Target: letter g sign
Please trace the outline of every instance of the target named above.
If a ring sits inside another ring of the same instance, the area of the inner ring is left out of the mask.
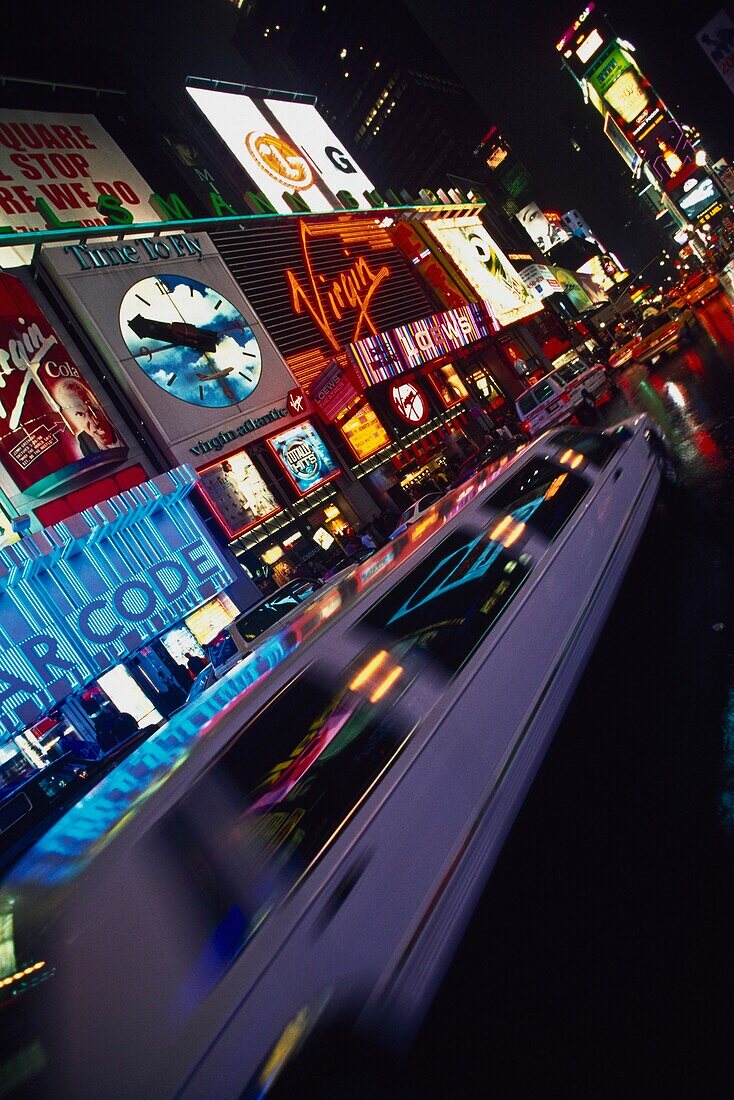
[[[335,147],[327,146],[323,151],[335,168],[347,174],[354,173],[358,171],[343,151]]]

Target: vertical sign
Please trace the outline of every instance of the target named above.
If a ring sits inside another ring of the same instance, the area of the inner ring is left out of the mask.
[[[734,92],[734,23],[729,15],[721,9],[703,28],[696,36],[699,43],[716,69],[731,91]]]

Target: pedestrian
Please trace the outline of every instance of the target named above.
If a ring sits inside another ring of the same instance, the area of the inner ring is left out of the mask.
[[[187,652],[186,655],[186,664],[192,680],[195,680],[198,675],[207,667],[207,661],[202,657],[193,653]]]
[[[594,400],[590,392],[583,386],[580,394],[581,398],[581,402],[577,411],[577,415],[581,423],[586,424],[594,424],[597,419],[597,412]]]

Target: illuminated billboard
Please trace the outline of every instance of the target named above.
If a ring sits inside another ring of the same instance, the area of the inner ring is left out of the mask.
[[[98,208],[98,203],[110,203],[111,208],[123,204],[136,222],[157,222],[160,218],[148,201],[153,191],[94,115],[73,113],[0,109],[0,175],[2,198],[0,205],[0,226],[26,232],[57,228],[61,222],[86,226],[109,224],[106,213]],[[21,266],[30,263],[34,246],[1,249],[3,267]]]
[[[199,487],[229,537],[234,538],[253,526],[281,510],[281,506],[270,491],[264,479],[253,463],[246,451],[242,450],[200,471]]]
[[[245,231],[229,230],[211,234],[219,251],[300,385],[307,393],[335,358],[342,368],[346,365],[343,351],[350,343],[432,312],[435,307],[398,248],[375,215],[343,213],[324,218],[297,217],[273,219]]]
[[[536,313],[540,307],[510,262],[493,239],[477,216],[441,219],[426,221],[426,228],[438,242],[483,301],[499,326],[505,326]]]
[[[282,467],[299,496],[303,496],[320,486],[340,475],[341,471],[332,457],[322,438],[309,421],[304,421],[268,438],[266,442]]]
[[[358,410],[337,425],[339,430],[349,445],[356,458],[360,461],[366,460],[391,442],[390,438],[371,406],[365,402]]]
[[[272,98],[258,98],[232,85],[223,91],[219,88],[187,86],[186,91],[211,126],[258,188],[279,212],[288,213],[293,207],[283,195],[299,196],[313,212],[340,209],[347,205],[338,198],[340,192],[348,192],[358,208],[370,208],[363,193],[374,191],[374,185],[345,149],[313,104]]]
[[[80,480],[89,481],[90,473],[118,465],[127,457],[128,449],[101,402],[25,285],[12,275],[0,272],[0,464],[9,474],[18,489],[35,497],[41,497]]]
[[[661,101],[651,84],[639,69],[631,56],[618,42],[614,42],[594,63],[585,74],[584,78],[591,100],[604,117],[608,114],[638,155],[646,162],[657,179],[665,183],[678,173],[684,165],[694,160],[694,151],[683,129]],[[614,132],[607,122],[604,129],[614,143]],[[628,155],[619,150],[629,163]]]
[[[713,207],[722,201],[722,193],[714,180],[702,170],[689,176],[681,186],[676,188],[671,193],[671,197],[681,211],[690,219],[697,219],[704,215]]]
[[[546,253],[556,245],[567,241],[571,236],[560,220],[550,219],[539,207],[534,201],[523,207],[516,215],[518,220],[541,252]]]

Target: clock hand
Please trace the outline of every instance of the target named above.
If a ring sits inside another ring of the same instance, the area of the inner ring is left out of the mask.
[[[218,342],[217,334],[183,322],[175,322],[171,323],[144,317],[139,314],[128,321],[128,325],[139,338],[149,338],[168,342],[174,346],[186,346],[202,352],[214,352]]]

